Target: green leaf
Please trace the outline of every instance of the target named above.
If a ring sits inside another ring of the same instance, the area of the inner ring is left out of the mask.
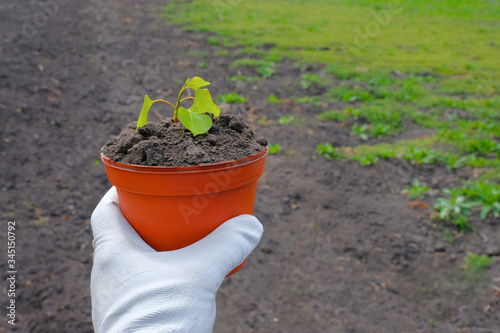
[[[272,145],[269,145],[269,149],[268,153],[271,154],[276,154],[282,150],[282,146],[280,144],[276,143]]]
[[[483,206],[483,207],[480,212],[480,216],[483,221],[486,218],[492,207],[490,206]]]
[[[200,114],[203,113],[212,113],[217,118],[220,114],[220,108],[216,105],[215,105],[209,92],[207,89],[195,89],[195,98],[193,106],[190,109],[190,111]]]
[[[190,88],[196,90],[202,87],[209,85],[210,83],[206,81],[201,78],[196,76],[197,77],[193,77],[185,86],[185,88]]]
[[[186,128],[191,131],[194,136],[205,133],[211,128],[212,124],[212,120],[209,116],[202,114],[196,113],[182,107],[179,107],[179,119]]]
[[[140,115],[138,119],[136,130],[147,124],[148,113],[150,108],[154,102],[146,95],[145,96],[142,108]]]

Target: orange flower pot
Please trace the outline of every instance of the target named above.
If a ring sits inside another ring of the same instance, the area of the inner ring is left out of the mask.
[[[169,251],[179,249],[194,243],[208,235],[225,221],[241,214],[253,214],[257,180],[263,173],[268,148],[261,152],[236,161],[186,167],[168,167],[132,165],[113,162],[101,153],[101,158],[104,164],[109,181],[116,187],[122,212],[125,217],[146,243],[158,251]],[[235,273],[245,263],[242,263],[229,274]]]

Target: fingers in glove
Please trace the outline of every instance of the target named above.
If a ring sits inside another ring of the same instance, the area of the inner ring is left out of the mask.
[[[225,222],[210,234],[201,240],[189,246],[178,251],[186,252],[185,258],[198,258],[207,269],[212,271],[215,270],[214,274],[218,274],[222,278],[243,262],[259,243],[263,233],[263,227],[257,218],[251,215],[241,215]]]

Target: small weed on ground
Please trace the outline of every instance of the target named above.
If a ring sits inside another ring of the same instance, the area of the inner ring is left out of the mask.
[[[270,155],[279,153],[282,149],[282,146],[280,144],[276,143],[269,145],[269,152],[268,152]]]
[[[407,194],[409,199],[415,199],[423,197],[429,190],[429,188],[428,187],[424,185],[420,185],[419,179],[415,178],[413,184],[413,186],[402,191],[403,194]]]
[[[316,146],[316,151],[325,158],[329,160],[334,160],[342,157],[332,145],[328,143],[323,143],[325,144],[320,144]]]
[[[233,93],[226,93],[223,95],[218,95],[217,97],[218,101],[226,103],[244,103],[247,99],[242,96],[239,95],[235,92],[231,92]]]
[[[267,97],[267,101],[271,103],[279,103],[283,102],[283,99],[281,99],[277,97],[273,94],[272,94]]]
[[[481,255],[469,253],[465,258],[464,261],[467,270],[471,272],[478,273],[480,273],[493,264],[494,260],[495,259],[486,255]]]

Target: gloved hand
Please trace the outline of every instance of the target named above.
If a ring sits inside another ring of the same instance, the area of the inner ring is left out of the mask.
[[[91,275],[92,320],[96,332],[211,332],[214,324],[216,310],[215,297],[219,287],[226,275],[243,261],[257,245],[262,235],[263,227],[255,217],[248,215],[241,215],[225,222],[208,236],[194,244],[176,251],[157,252],[145,243],[125,219],[120,210],[116,190],[113,186],[102,199],[92,214],[91,223],[93,232],[94,262]]]

